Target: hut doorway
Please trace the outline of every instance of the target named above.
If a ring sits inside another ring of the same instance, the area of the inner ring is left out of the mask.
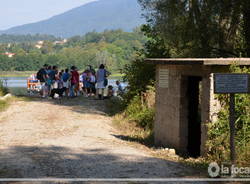
[[[188,78],[187,85],[188,109],[188,134],[187,151],[189,156],[194,157],[198,157],[200,156],[201,136],[201,96],[202,84],[201,86],[202,77],[193,76],[189,76]]]

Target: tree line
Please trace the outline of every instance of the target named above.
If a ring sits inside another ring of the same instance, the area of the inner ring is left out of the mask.
[[[55,36],[51,35],[36,34],[34,35],[29,34],[25,35],[15,35],[5,34],[1,34],[0,37],[0,43],[15,43],[30,42],[34,42],[42,40],[48,40],[52,41],[59,40],[62,38],[56,38]]]
[[[121,30],[108,30],[101,33],[91,32],[83,36],[75,36],[70,38],[64,43],[56,43],[54,39],[51,39],[43,41],[40,48],[36,48],[37,42],[26,40],[27,34],[22,37],[26,41],[11,43],[12,38],[6,43],[0,44],[0,70],[5,71],[34,71],[40,68],[43,64],[47,63],[51,65],[56,65],[64,68],[73,65],[78,66],[79,69],[84,69],[87,65],[91,65],[94,67],[98,67],[102,63],[106,64],[110,71],[119,71],[126,64],[130,61],[136,51],[142,48],[144,43],[146,42],[146,38],[139,28],[131,32],[125,32]],[[16,55],[10,58],[3,54],[7,52],[15,53]],[[13,36],[14,39],[17,36]],[[63,39],[59,39],[60,42]]]

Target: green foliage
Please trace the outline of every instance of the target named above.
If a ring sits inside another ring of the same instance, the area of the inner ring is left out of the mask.
[[[218,98],[222,106],[221,110],[218,114],[218,121],[212,124],[208,124],[208,140],[207,145],[208,151],[208,157],[215,160],[220,161],[229,161],[230,157],[229,137],[229,95],[218,95]],[[237,161],[244,164],[250,162],[250,107],[250,95],[246,94],[237,94],[236,97],[236,149],[238,157]],[[234,73],[250,73],[250,68],[241,68],[234,65],[230,70]]]
[[[199,1],[195,0],[191,1],[156,0],[139,0],[140,3],[145,10],[145,16],[148,22],[151,26],[159,35],[164,42],[164,45],[169,49],[170,57],[221,57],[250,56],[249,42],[250,38],[250,12],[249,14],[250,2],[247,0],[238,1],[232,0],[215,0],[213,1],[209,0]]]
[[[4,81],[0,80],[0,97],[2,97],[8,93],[9,93],[9,89],[4,86],[3,83],[4,85]],[[1,100],[0,98],[0,112],[6,109],[6,108],[9,104],[9,100],[8,99],[6,100]]]
[[[43,35],[39,34],[31,35],[30,34],[26,35],[15,35],[4,34],[0,35],[0,43],[19,43],[30,42],[34,42],[42,40],[47,40],[54,41],[59,39],[54,36],[50,35]]]
[[[151,26],[147,25],[143,25],[141,29],[144,34],[147,38],[147,40],[144,45],[143,49],[138,50],[133,59],[129,64],[125,65],[122,71],[122,72],[126,75],[122,78],[129,83],[128,90],[128,91],[124,97],[124,98],[128,103],[136,95],[140,95],[147,90],[147,86],[154,86],[155,80],[155,72],[156,68],[155,64],[151,64],[147,62],[145,62],[145,58],[152,58],[169,57],[169,49],[164,45],[163,41],[159,35]]]
[[[142,103],[141,98],[140,96],[134,96],[132,100],[130,102],[125,111],[125,114],[128,119],[137,123],[138,125],[138,126],[151,130],[153,129],[154,115],[154,108],[150,108],[146,106],[146,105]]]
[[[0,113],[2,111],[7,107],[8,103],[6,101],[0,100]]]
[[[122,78],[129,83],[128,90],[124,97],[124,98],[128,103],[134,96],[139,95],[140,95],[147,90],[147,86],[150,85],[154,85],[155,79],[155,65],[146,63],[143,58],[139,58],[139,56],[137,59],[133,60],[130,64],[126,65],[122,71],[122,72],[126,75]]]
[[[0,80],[0,97],[5,95],[9,92],[8,89],[9,88],[7,88],[2,84],[4,84],[2,80]]]
[[[127,104],[124,111],[127,118],[131,121],[135,122],[138,126],[146,129],[152,132],[155,113],[155,110],[153,106],[146,105],[151,99],[144,99],[144,95],[147,94],[154,93],[155,75],[156,65],[145,62],[145,58],[160,57],[169,57],[169,50],[163,43],[163,39],[159,35],[159,33],[154,30],[151,26],[147,25],[143,25],[141,29],[144,34],[147,38],[147,40],[144,45],[144,48],[137,51],[134,56],[132,60],[129,64],[125,65],[122,71],[124,75],[123,80],[129,83],[127,90],[123,97],[124,103]],[[155,99],[153,97],[153,102]]]
[[[130,33],[119,30],[105,31],[101,33],[94,32],[88,33],[83,36],[76,36],[69,38],[67,43],[61,44],[57,44],[50,39],[44,41],[41,48],[39,49],[34,46],[38,43],[34,43],[30,42],[29,35],[23,36],[18,36],[25,42],[19,43],[18,42],[12,43],[11,41],[16,39],[15,35],[11,40],[11,36],[7,36],[11,44],[0,44],[0,71],[37,71],[43,64],[56,65],[63,68],[69,67],[75,65],[80,69],[85,69],[89,64],[97,68],[102,63],[106,64],[109,70],[114,71],[119,71],[126,64],[128,64],[135,52],[135,49],[141,49],[147,38],[137,28],[133,32]],[[17,54],[11,58],[1,54],[6,52],[13,52]]]

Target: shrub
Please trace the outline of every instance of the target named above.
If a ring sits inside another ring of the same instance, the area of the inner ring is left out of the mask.
[[[137,123],[138,126],[146,129],[151,130],[153,129],[153,125],[155,113],[155,111],[154,107],[148,107],[143,101],[141,96],[137,95],[133,97],[133,98],[130,102],[125,111],[125,114],[128,119]]]
[[[218,121],[214,123],[208,125],[208,140],[207,144],[208,154],[208,158],[218,161],[229,161],[230,157],[229,132],[229,95],[218,95],[218,99],[222,105],[222,109],[218,114]],[[236,132],[235,141],[236,145],[237,159],[238,163],[242,163],[242,164],[250,162],[250,103],[250,95],[246,94],[237,94],[235,98],[236,102],[236,108],[235,106],[236,114]],[[250,69],[238,67],[234,65],[229,69],[234,73],[250,73]]]
[[[0,96],[4,96],[5,95],[9,92],[7,87],[4,87],[3,82],[4,81],[0,80]]]

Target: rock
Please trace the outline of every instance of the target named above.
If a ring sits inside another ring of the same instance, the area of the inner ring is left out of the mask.
[[[6,96],[0,97],[0,100],[5,100],[13,96],[9,93],[9,94],[4,95]]]
[[[171,155],[175,155],[176,154],[175,149],[170,149],[168,150]]]

